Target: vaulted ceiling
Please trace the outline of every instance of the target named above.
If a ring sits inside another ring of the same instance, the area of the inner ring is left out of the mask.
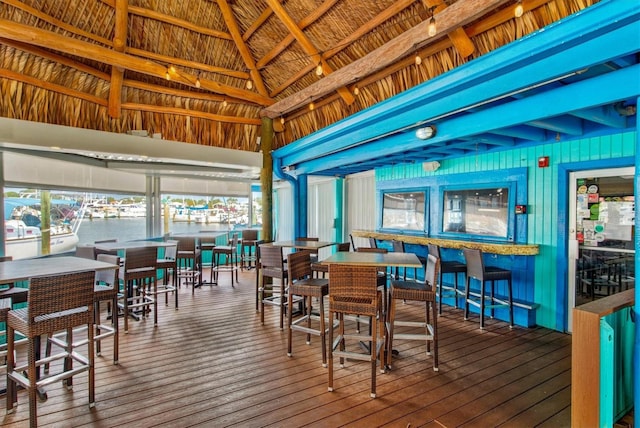
[[[597,2],[591,0],[455,0],[67,0],[0,0],[0,116],[117,133],[130,132],[197,144],[258,152],[256,143],[263,117],[273,118],[276,135],[274,148],[280,147],[426,81]],[[516,19],[514,9],[521,3],[524,13]],[[429,35],[430,21],[436,21],[436,34]]]

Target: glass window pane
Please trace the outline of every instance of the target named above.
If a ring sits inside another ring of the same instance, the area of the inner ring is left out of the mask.
[[[489,188],[483,189],[444,191],[443,231],[447,232],[500,237],[507,238],[508,234],[508,188]]]
[[[424,231],[425,207],[425,192],[400,192],[398,193],[385,193],[383,196],[382,228],[411,230]]]

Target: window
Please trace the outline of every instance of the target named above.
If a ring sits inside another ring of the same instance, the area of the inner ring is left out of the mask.
[[[443,196],[443,232],[447,233],[477,235],[509,239],[509,189],[505,187],[495,188],[489,188],[454,190],[445,190]]]
[[[382,207],[382,229],[390,229],[416,231],[425,231],[425,191],[417,191],[415,192],[402,192],[384,193]]]

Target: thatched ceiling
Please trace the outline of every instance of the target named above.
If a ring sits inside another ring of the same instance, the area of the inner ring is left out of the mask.
[[[274,118],[277,148],[438,75],[593,4],[598,0],[523,0],[524,15],[514,18],[516,0],[183,0],[0,0],[0,116],[119,133],[140,130],[175,141],[254,151],[262,116]],[[439,30],[432,38],[426,33],[432,10]],[[322,64],[323,76],[316,75],[317,64]]]

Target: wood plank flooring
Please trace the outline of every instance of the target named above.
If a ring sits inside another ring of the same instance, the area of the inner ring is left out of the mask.
[[[392,370],[377,376],[377,399],[369,398],[370,367],[367,363],[350,361],[341,369],[336,360],[334,392],[327,392],[327,369],[322,367],[318,338],[313,336],[311,345],[307,345],[303,334],[294,332],[293,357],[286,356],[286,332],[279,329],[277,308],[266,307],[264,327],[255,308],[255,272],[240,273],[240,282],[232,289],[227,275],[222,275],[223,284],[196,289],[193,297],[189,286],[180,288],[180,309],[159,305],[159,326],[154,328],[152,319],[130,322],[129,333],[120,335],[120,365],[112,365],[112,339],[104,340],[102,356],[96,357],[96,407],[89,410],[86,374],[75,377],[73,391],[68,391],[58,384],[47,387],[48,401],[38,403],[39,426],[146,427],[302,427],[377,427],[534,427],[570,427],[571,336],[541,328],[510,328],[503,322],[488,320],[486,330],[480,331],[477,316],[465,322],[461,310],[447,308],[439,320],[440,372],[432,371],[432,362],[422,342],[398,341],[393,345],[401,354],[394,360]],[[17,412],[0,417],[1,425],[8,428],[28,426],[28,405],[26,393],[21,390]],[[419,317],[423,310],[419,304],[398,304],[398,318]]]

